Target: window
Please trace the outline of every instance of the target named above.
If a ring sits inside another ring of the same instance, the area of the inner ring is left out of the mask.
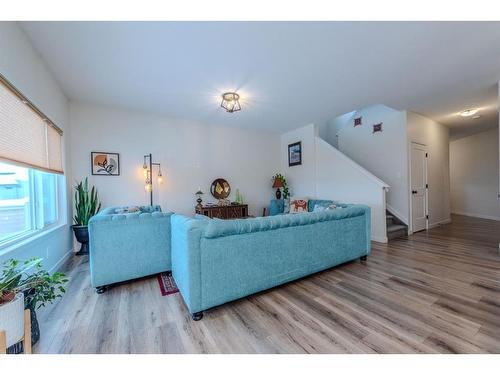
[[[36,232],[45,229],[58,222],[57,191],[57,175],[36,170],[0,162],[0,245]]]

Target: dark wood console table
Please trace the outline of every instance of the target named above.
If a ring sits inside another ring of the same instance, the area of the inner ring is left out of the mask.
[[[231,219],[244,218],[248,217],[248,205],[244,204],[239,205],[235,205],[219,206],[218,205],[212,206],[203,206],[200,208],[196,208],[196,213],[207,216],[211,218],[227,219]]]

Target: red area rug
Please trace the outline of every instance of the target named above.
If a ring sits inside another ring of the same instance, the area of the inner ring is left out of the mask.
[[[173,294],[180,292],[179,291],[173,278],[171,274],[163,273],[162,273],[157,276],[157,278],[162,296],[165,296]]]

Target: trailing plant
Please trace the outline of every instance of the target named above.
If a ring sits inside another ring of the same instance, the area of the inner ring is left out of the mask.
[[[0,278],[0,305],[12,301],[17,293],[24,292],[24,298],[25,306],[33,309],[37,309],[43,306],[47,303],[51,303],[57,298],[61,297],[65,291],[64,286],[68,280],[64,274],[58,272],[51,274],[44,270],[40,258],[34,258],[23,262],[13,259],[4,262],[2,266],[2,272]]]
[[[288,185],[286,179],[282,174],[278,173],[272,177],[273,182],[275,181],[273,180],[279,179],[282,181],[283,187],[283,197],[284,199],[288,199],[290,195]]]
[[[85,180],[78,183],[75,187],[75,212],[74,221],[76,225],[84,226],[88,225],[89,219],[97,213],[100,209],[101,205],[99,201],[97,191],[93,185],[91,189],[89,194],[88,183],[88,178],[85,178]]]

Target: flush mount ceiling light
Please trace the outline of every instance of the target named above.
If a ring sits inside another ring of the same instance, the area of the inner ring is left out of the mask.
[[[469,117],[475,115],[478,111],[478,109],[468,109],[461,112],[460,111],[460,116],[465,117]]]
[[[239,101],[240,95],[234,92],[227,92],[223,94],[222,93],[222,98],[221,107],[225,109],[227,113],[228,112],[231,113],[242,110]]]

